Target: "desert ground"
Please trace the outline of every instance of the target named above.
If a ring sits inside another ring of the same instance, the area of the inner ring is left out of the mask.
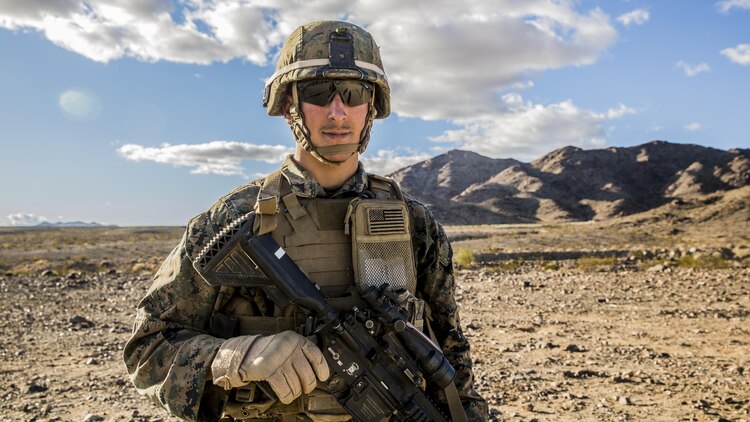
[[[657,213],[603,222],[492,226],[446,227],[456,254],[459,305],[463,330],[471,342],[478,391],[489,401],[492,420],[527,421],[631,420],[750,421],[750,231],[746,217],[700,219],[698,208],[675,204]],[[139,395],[131,385],[120,354],[129,336],[137,304],[150,285],[151,275],[182,235],[180,227],[102,228],[0,228],[0,419],[14,421],[168,421],[174,418]]]

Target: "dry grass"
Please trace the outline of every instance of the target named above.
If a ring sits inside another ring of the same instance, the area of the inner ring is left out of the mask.
[[[25,228],[0,228],[0,272],[11,275],[32,275],[47,271],[57,275],[66,275],[72,272],[93,273],[115,271],[142,274],[152,273],[169,252],[178,242],[184,230],[182,227],[85,227],[64,227],[60,228],[29,227]]]
[[[610,268],[618,263],[617,257],[599,257],[591,256],[589,257],[583,257],[576,260],[576,267],[581,270],[586,271],[595,271],[600,270],[606,268]]]
[[[729,264],[724,258],[716,256],[704,255],[694,256],[696,255],[686,255],[677,259],[676,263],[676,267],[702,269],[721,269],[729,267]]]
[[[513,273],[517,272],[521,269],[525,262],[521,257],[517,259],[509,260],[502,261],[487,268],[491,273],[498,273],[509,272]]]
[[[474,252],[467,248],[457,248],[453,256],[454,265],[455,264],[461,267],[468,267],[473,265],[476,260],[476,256]]]

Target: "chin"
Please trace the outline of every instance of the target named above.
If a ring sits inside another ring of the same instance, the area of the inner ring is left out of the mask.
[[[339,164],[339,165],[352,161],[358,161],[358,154],[354,153],[356,154],[350,156],[347,154],[338,154],[333,156],[327,157],[327,159],[335,161],[345,160]]]

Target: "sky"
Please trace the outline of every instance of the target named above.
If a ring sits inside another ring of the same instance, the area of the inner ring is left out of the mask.
[[[261,103],[265,80],[273,73],[280,46],[297,25],[320,19],[346,20],[366,28],[378,41],[392,93],[392,116],[375,122],[369,147],[361,160],[369,172],[384,174],[454,149],[470,150],[489,157],[531,161],[568,144],[585,149],[635,146],[657,139],[724,149],[750,148],[750,0],[698,1],[657,0],[643,1],[446,0],[310,1],[284,0],[0,0],[0,226],[34,225],[41,222],[80,221],[126,226],[183,225],[232,189],[276,169],[295,143],[283,118],[268,116]]]

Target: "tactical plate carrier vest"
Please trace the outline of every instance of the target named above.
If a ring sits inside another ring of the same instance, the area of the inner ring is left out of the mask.
[[[325,198],[304,198],[296,196],[279,170],[266,177],[255,206],[254,234],[259,235],[269,233],[311,280],[316,283],[331,305],[340,310],[350,310],[355,306],[364,307],[357,290],[388,283],[395,291],[402,291],[402,305],[408,309],[413,324],[421,329],[424,303],[414,296],[416,285],[416,267],[413,255],[409,212],[400,189],[392,180],[369,174],[369,189],[356,197],[331,199]],[[270,298],[274,307],[273,313],[257,304],[264,302],[245,297],[251,295],[247,289],[244,296],[236,294],[212,315],[211,334],[226,338],[242,335],[258,334],[267,335],[292,330],[308,335],[310,321],[306,321],[304,312],[281,297]],[[283,421],[304,420],[304,411],[326,414],[346,414],[332,395],[319,388],[309,395],[304,395],[288,405],[266,399],[255,383],[244,388],[232,390],[224,410],[228,420]],[[255,296],[260,294],[255,288]]]

